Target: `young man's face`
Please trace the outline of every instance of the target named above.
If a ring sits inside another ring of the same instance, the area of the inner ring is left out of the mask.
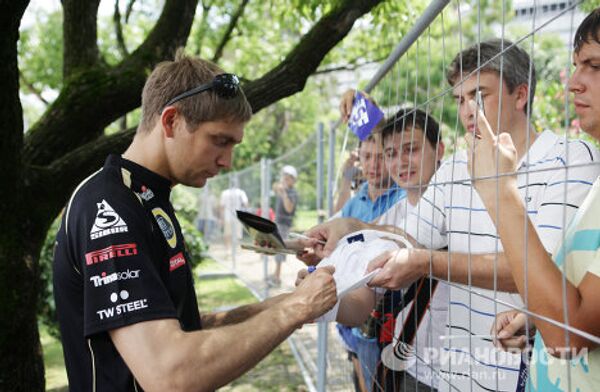
[[[378,188],[385,188],[389,187],[389,181],[387,173],[384,167],[383,149],[379,141],[379,136],[376,135],[373,139],[362,142],[358,152],[360,164],[364,175],[368,183],[369,187]]]
[[[476,101],[476,93],[479,88],[484,104],[485,115],[495,133],[498,127],[498,118],[500,118],[499,130],[507,132],[511,132],[515,130],[515,125],[517,121],[517,116],[521,116],[525,115],[524,108],[527,102],[523,97],[523,86],[516,87],[512,93],[509,92],[505,82],[500,80],[499,73],[492,71],[485,71],[480,73],[478,82],[477,73],[471,76],[461,84],[455,85],[453,89],[453,95],[457,101],[459,109],[459,117],[462,124],[466,131],[479,133],[476,124],[476,120],[468,103],[471,100]],[[500,117],[498,117],[500,107],[499,102],[502,102]]]
[[[401,187],[409,190],[412,188],[426,186],[435,172],[437,167],[437,162],[443,154],[443,145],[439,144],[437,155],[436,150],[427,139],[424,133],[420,128],[407,126],[405,130],[385,138],[384,143],[385,162],[391,176],[395,183]],[[438,151],[441,147],[442,151]]]
[[[185,122],[181,122],[175,129],[173,138],[167,138],[167,156],[170,173],[174,182],[195,187],[201,187],[205,185],[207,179],[217,175],[221,169],[230,168],[232,163],[233,147],[242,141],[243,135],[244,123],[220,121],[202,122],[196,129],[191,132],[187,130]]]
[[[598,140],[600,140],[600,44],[592,40],[588,43],[583,43],[579,51],[573,54],[573,61],[575,69],[568,83],[569,89],[574,95],[574,100],[575,110],[580,120],[580,125],[583,130]]]

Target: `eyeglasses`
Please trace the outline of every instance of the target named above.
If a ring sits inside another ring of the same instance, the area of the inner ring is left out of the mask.
[[[176,96],[167,102],[164,107],[169,106],[181,100],[200,93],[210,90],[214,91],[220,98],[229,99],[235,97],[240,89],[240,83],[238,78],[235,74],[224,73],[215,76],[211,82],[195,87]]]

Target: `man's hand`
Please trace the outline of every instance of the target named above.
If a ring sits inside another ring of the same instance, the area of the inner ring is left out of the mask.
[[[476,179],[482,177],[491,177],[496,180],[487,179],[483,180],[474,180],[474,186],[484,199],[486,195],[493,197],[497,189],[496,186],[497,180],[501,189],[507,189],[504,187],[515,185],[516,177],[508,174],[516,172],[518,160],[516,148],[509,133],[500,133],[497,137],[494,133],[482,110],[476,106],[475,102],[471,100],[469,105],[477,121],[477,129],[475,133],[467,132],[465,135],[465,139],[469,147],[468,165],[471,178]]]
[[[492,326],[491,333],[493,337],[493,341],[495,346],[506,351],[512,352],[517,351],[522,351],[525,347],[527,342],[526,325],[527,315],[516,310],[512,310],[498,313]],[[532,336],[535,330],[532,321],[529,324],[529,336]]]
[[[296,253],[297,258],[308,266],[315,266],[320,262],[322,258],[318,256],[317,255],[313,249],[307,249],[309,250],[304,250]],[[318,242],[315,241],[314,244],[316,245]]]
[[[339,106],[341,121],[346,124],[349,120],[354,102],[354,98],[356,94],[356,90],[352,89],[348,89],[342,96]],[[371,102],[375,103],[374,99],[371,96],[364,92],[360,93]]]
[[[307,269],[300,269],[297,274],[297,278],[295,282],[295,286],[299,286],[306,277],[307,275],[308,277],[309,273]]]
[[[426,275],[428,270],[428,263],[426,263],[422,252],[417,249],[403,249],[385,252],[371,261],[367,268],[367,273],[379,268],[383,269],[372,279],[368,285],[372,287],[380,287],[395,290],[407,287],[413,282]]]
[[[275,193],[280,196],[284,193],[285,189],[285,187],[281,182],[277,182],[275,183],[274,183],[272,188]]]
[[[369,225],[363,222],[353,218],[338,218],[318,225],[308,230],[305,234],[309,237],[322,242],[313,241],[312,247],[317,258],[329,257],[335,249],[339,240],[350,233],[369,228]]]
[[[303,278],[296,289],[286,300],[289,303],[285,304],[295,309],[294,313],[298,315],[300,319],[303,323],[311,321],[317,318],[332,308],[337,303],[337,295],[335,282],[332,275],[335,269],[332,265],[317,269]]]

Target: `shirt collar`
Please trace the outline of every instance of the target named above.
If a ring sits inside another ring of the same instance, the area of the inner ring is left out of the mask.
[[[386,191],[376,198],[374,202],[380,199],[389,197],[396,192],[404,190],[395,183],[392,180],[392,184]],[[362,200],[371,200],[368,193],[368,184],[366,181],[360,188],[357,194]]]
[[[134,162],[115,154],[110,154],[105,163],[105,167],[116,167],[121,174],[121,168],[123,168],[130,172],[132,179],[130,187],[135,193],[140,193],[145,191],[144,187],[148,188],[155,194],[161,197],[169,198],[171,189],[171,182],[162,176]]]
[[[358,193],[357,191],[357,196],[361,199],[366,200],[366,199],[370,200],[370,198],[368,192],[368,183],[365,181],[361,186],[359,189]]]

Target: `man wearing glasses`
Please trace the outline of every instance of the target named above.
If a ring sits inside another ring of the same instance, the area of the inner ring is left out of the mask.
[[[331,269],[320,269],[304,281],[295,292],[225,312],[200,316],[198,311],[192,275],[182,233],[169,200],[171,187],[179,183],[202,188],[208,178],[231,165],[233,147],[242,141],[244,124],[251,118],[251,110],[235,75],[225,73],[212,63],[179,55],[175,60],[159,64],[149,77],[142,93],[142,120],[132,143],[122,156],[110,155],[103,167],[80,184],[68,202],[57,237],[54,265],[54,290],[68,376],[71,391],[213,390],[231,381],[252,367],[302,324],[316,318],[331,308],[336,302],[336,292]]]

